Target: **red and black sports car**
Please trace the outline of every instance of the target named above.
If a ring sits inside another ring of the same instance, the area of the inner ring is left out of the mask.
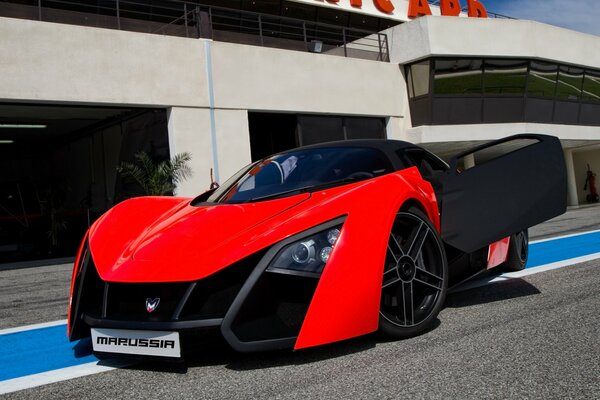
[[[491,267],[523,269],[527,256],[527,228],[566,211],[566,177],[562,149],[557,138],[541,135],[518,135],[481,146],[452,159],[450,166],[424,149],[402,141],[376,140],[333,142],[286,151],[246,166],[220,187],[194,198],[144,197],[124,201],[105,213],[89,230],[81,246],[73,271],[68,328],[71,341],[91,335],[94,352],[178,357],[210,330],[219,333],[235,350],[246,351],[286,348],[300,349],[347,339],[379,330],[397,339],[421,334],[437,317],[449,288]],[[476,154],[477,165],[460,159],[473,159]]]

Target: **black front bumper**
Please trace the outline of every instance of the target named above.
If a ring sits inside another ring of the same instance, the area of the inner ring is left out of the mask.
[[[320,278],[266,271],[269,263],[290,240],[297,240],[293,237],[271,248],[248,257],[204,279],[193,282],[159,283],[115,283],[102,281],[96,270],[90,252],[86,249],[75,282],[70,333],[71,341],[90,336],[90,328],[104,328],[134,330],[177,331],[193,342],[196,333],[202,331],[214,331],[219,333],[231,347],[238,351],[243,352],[293,348]],[[160,304],[154,312],[146,311],[146,299],[160,298]]]

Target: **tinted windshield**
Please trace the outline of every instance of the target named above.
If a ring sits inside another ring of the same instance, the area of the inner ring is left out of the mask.
[[[392,168],[385,155],[379,151],[371,148],[341,147],[337,148],[322,148],[293,151],[275,155],[251,165],[234,176],[208,198],[208,202],[237,203],[265,200],[272,198],[308,191],[371,178],[391,172]]]

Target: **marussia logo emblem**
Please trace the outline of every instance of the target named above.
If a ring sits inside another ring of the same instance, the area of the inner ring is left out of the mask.
[[[147,298],[146,301],[146,310],[150,313],[154,311],[158,306],[160,302],[160,298],[150,299],[152,298]]]

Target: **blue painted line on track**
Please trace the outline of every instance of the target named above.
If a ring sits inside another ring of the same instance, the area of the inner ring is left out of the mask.
[[[576,236],[561,238],[538,243],[529,244],[529,257],[526,267],[529,268],[548,264],[556,262],[592,254],[600,252],[600,231]]]
[[[91,344],[89,339],[70,343],[66,335],[66,324],[19,332],[0,335],[0,382],[6,380],[77,365],[98,361],[91,353]]]
[[[91,354],[91,344],[89,339],[71,343],[66,336],[66,324],[19,332],[0,335],[0,383],[6,380],[97,361],[96,357]],[[600,253],[600,231],[576,236],[556,239],[538,243],[531,244],[529,250],[529,257],[527,268],[539,266],[596,253]]]

